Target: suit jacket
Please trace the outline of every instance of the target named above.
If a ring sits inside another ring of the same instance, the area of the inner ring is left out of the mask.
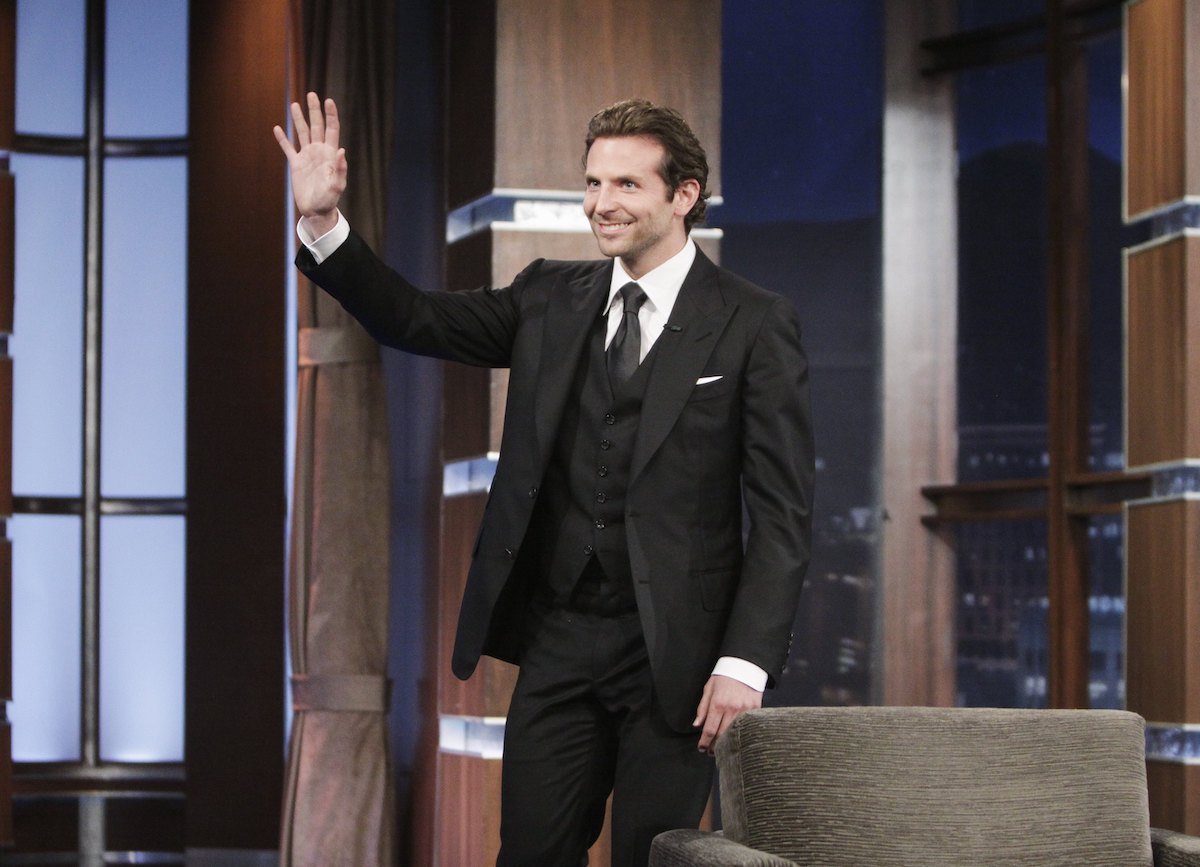
[[[673,728],[688,732],[704,685],[720,655],[736,656],[759,665],[773,682],[782,672],[790,649],[791,629],[809,557],[814,455],[809,408],[807,366],[794,307],[786,300],[716,266],[699,251],[662,334],[643,402],[626,499],[626,532],[638,609],[660,705]],[[475,365],[511,368],[501,449],[462,601],[451,668],[460,679],[470,676],[482,653],[519,664],[521,624],[534,580],[520,554],[575,372],[591,327],[607,301],[613,265],[609,260],[576,262],[534,261],[507,288],[423,293],[381,262],[353,230],[348,240],[318,266],[305,248],[296,257],[300,270],[339,301],[379,342],[408,351]]]

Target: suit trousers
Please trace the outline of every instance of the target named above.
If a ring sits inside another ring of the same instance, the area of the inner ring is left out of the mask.
[[[612,866],[646,865],[653,836],[667,829],[697,827],[710,794],[715,762],[697,749],[699,732],[678,733],[669,727],[655,706],[648,656],[636,611],[613,616],[582,613],[535,602],[529,614],[526,642],[506,724],[503,763],[499,867],[573,867],[587,864],[587,851],[602,831],[607,797],[612,794]]]

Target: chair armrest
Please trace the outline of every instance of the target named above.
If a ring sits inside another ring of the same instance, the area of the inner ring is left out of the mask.
[[[693,829],[681,829],[661,833],[653,839],[649,861],[650,867],[798,867],[795,862],[757,850],[727,839],[718,832],[706,832]]]
[[[1200,837],[1192,836],[1168,830],[1151,828],[1151,840],[1155,867],[1200,867]]]

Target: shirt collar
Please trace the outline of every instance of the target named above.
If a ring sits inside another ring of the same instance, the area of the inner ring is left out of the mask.
[[[669,315],[684,281],[696,257],[696,247],[694,242],[689,236],[682,249],[672,257],[644,275],[636,281],[646,294],[647,304],[652,306],[652,310],[660,311],[663,316]],[[606,311],[611,307],[615,297],[621,288],[633,279],[625,271],[619,258],[615,258]]]

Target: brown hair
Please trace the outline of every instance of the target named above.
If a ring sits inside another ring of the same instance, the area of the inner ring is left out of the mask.
[[[647,136],[657,141],[664,148],[664,157],[659,172],[668,188],[669,199],[682,182],[689,179],[697,181],[700,187],[700,195],[692,209],[685,217],[685,230],[690,231],[693,225],[703,220],[707,209],[707,201],[711,194],[707,188],[708,166],[705,152],[698,139],[681,115],[673,109],[663,106],[657,106],[645,99],[627,99],[603,109],[592,117],[587,128],[586,143],[583,161],[586,167],[587,155],[596,139],[635,136]]]

